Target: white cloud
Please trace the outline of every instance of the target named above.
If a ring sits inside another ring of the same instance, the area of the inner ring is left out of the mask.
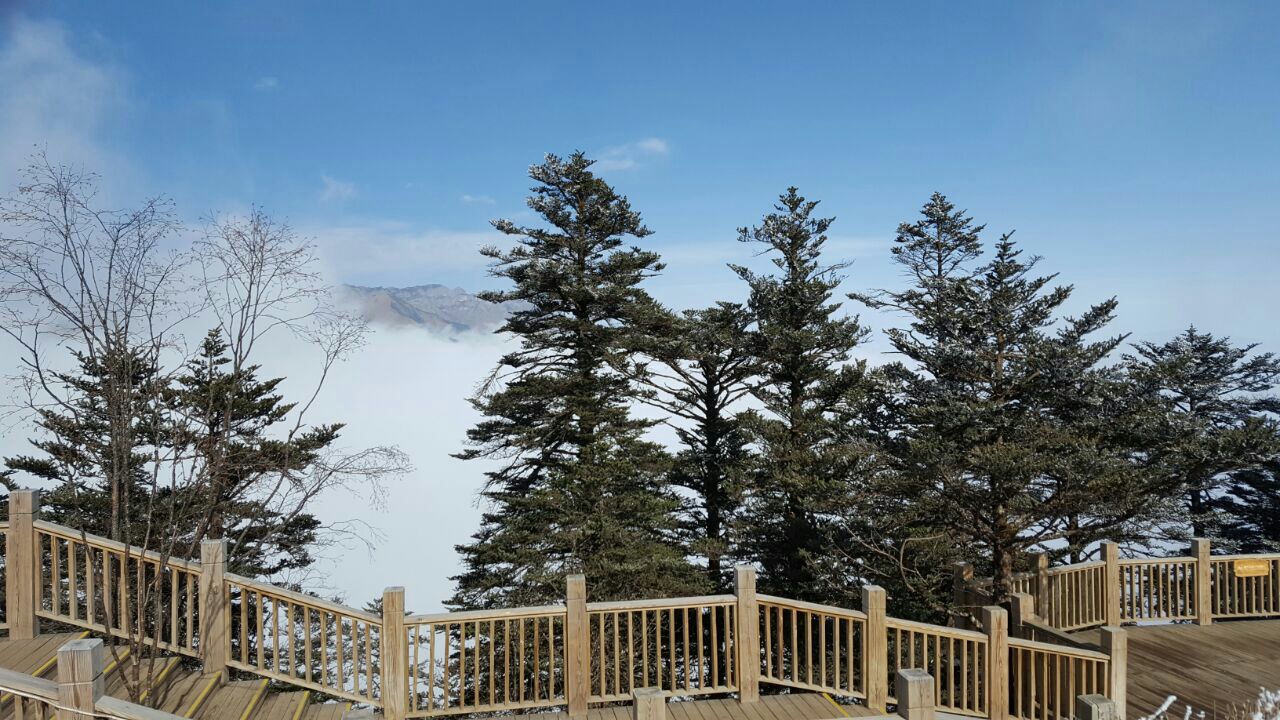
[[[606,147],[597,154],[594,169],[602,171],[615,171],[631,169],[648,160],[666,156],[670,153],[669,144],[663,139],[652,137],[620,145]]]
[[[463,194],[461,197],[462,202],[467,204],[490,205],[494,205],[496,201],[491,196],[485,195],[479,195]]]
[[[326,174],[322,174],[321,178],[322,184],[322,189],[320,195],[321,202],[341,202],[349,199],[353,197],[358,193],[354,183],[337,179]]]
[[[23,167],[36,149],[47,149],[51,161],[82,166],[112,180],[107,190],[117,194],[126,181],[128,163],[104,137],[112,124],[131,110],[125,76],[113,66],[89,60],[73,47],[70,36],[59,23],[32,21],[18,15],[8,23],[8,31],[0,40],[0,86],[3,92],[0,111],[0,176],[11,177],[16,169]]]
[[[503,244],[504,236],[494,231],[454,231],[422,228],[401,222],[377,221],[329,226],[315,226],[299,228],[304,235],[314,238],[330,276],[337,282],[374,283],[400,283],[445,282],[445,275],[457,277],[473,290],[489,261],[478,252],[485,245]],[[381,282],[378,277],[396,278]]]
[[[256,81],[253,86],[255,90],[264,91],[271,91],[277,89],[279,86],[279,79],[274,76],[263,76]]]

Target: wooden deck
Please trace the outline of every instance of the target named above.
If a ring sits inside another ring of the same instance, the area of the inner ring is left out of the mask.
[[[778,695],[762,695],[757,703],[741,704],[735,699],[704,699],[673,701],[668,704],[667,715],[670,720],[835,720],[848,717],[873,717],[881,715],[861,705],[840,705],[822,693],[797,692]],[[593,708],[589,711],[588,720],[632,720],[632,708],[628,705]],[[566,717],[565,713],[544,713],[537,717]]]
[[[1127,718],[1140,718],[1150,714],[1171,694],[1178,697],[1173,715],[1180,718],[1188,704],[1197,713],[1203,711],[1207,720],[1242,716],[1230,711],[1244,704],[1252,704],[1262,686],[1271,689],[1280,688],[1280,620],[1250,620],[1228,622],[1220,621],[1208,626],[1177,624],[1126,627],[1129,645],[1127,683]]]
[[[157,687],[145,701],[158,709],[192,720],[339,720],[350,707],[349,703],[312,703],[309,691],[269,692],[267,679],[222,683],[220,675],[194,672],[182,668],[178,657],[156,660]],[[28,640],[0,640],[0,667],[29,675],[51,679],[56,677],[57,650],[69,640],[87,636],[87,632],[43,634]],[[114,654],[108,651],[105,694],[122,699],[129,699],[128,688],[115,668]],[[0,720],[11,720],[15,714],[15,705],[7,693],[0,696]]]

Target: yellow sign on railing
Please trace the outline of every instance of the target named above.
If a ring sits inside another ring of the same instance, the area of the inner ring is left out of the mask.
[[[1264,558],[1249,558],[1245,559],[1237,559],[1233,561],[1233,572],[1236,577],[1256,577],[1269,575],[1271,571],[1271,560]]]

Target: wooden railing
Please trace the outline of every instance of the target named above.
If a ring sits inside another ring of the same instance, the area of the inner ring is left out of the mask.
[[[587,605],[587,624],[590,637],[591,677],[590,702],[629,700],[637,687],[658,687],[673,696],[689,696],[736,691],[734,652],[734,618],[737,600],[732,594],[656,601],[593,603]]]
[[[1214,618],[1244,618],[1280,615],[1280,554],[1213,556],[1210,562],[1209,579],[1211,586],[1209,601],[1212,614]],[[1236,568],[1246,564],[1252,565],[1249,571],[1256,574],[1242,575]]]
[[[553,707],[565,704],[565,607],[560,605],[497,611],[479,611],[410,616],[405,619],[409,650],[409,717]]]
[[[1009,662],[1011,691],[1009,716],[1026,720],[1055,720],[1072,717],[1077,695],[1099,694],[1112,697],[1110,657],[1104,653],[1023,639],[1011,638],[1009,642]]]
[[[5,611],[11,638],[38,634],[37,617],[73,625],[200,659],[207,672],[235,670],[310,689],[379,709],[388,720],[566,707],[569,718],[582,718],[590,705],[629,701],[636,692],[653,688],[674,696],[735,695],[746,704],[758,699],[761,685],[829,693],[880,710],[896,702],[893,679],[900,670],[922,670],[933,676],[934,705],[950,713],[1005,720],[1010,699],[1031,698],[1029,707],[1043,708],[1035,683],[1097,689],[1085,675],[1118,663],[1087,650],[1034,641],[1010,641],[1002,608],[983,607],[983,632],[889,617],[884,589],[864,587],[860,611],[756,594],[754,569],[738,567],[733,594],[654,600],[588,603],[585,578],[570,576],[563,605],[407,616],[403,588],[387,588],[380,613],[367,612],[226,572],[226,542],[205,541],[199,561],[165,557],[38,520],[38,496],[32,491],[14,491],[5,536]],[[1099,584],[1094,565],[1020,575],[1019,586],[1050,597],[1065,612],[1073,598],[1086,598]],[[1240,585],[1219,606],[1246,609],[1275,604],[1260,586]],[[1041,665],[1059,667],[1052,676],[1036,669]]]
[[[1066,630],[1073,630],[1102,624],[1105,620],[1105,607],[1100,600],[1106,580],[1106,565],[1101,562],[1092,562],[1050,569],[1045,577],[1045,587],[1040,596],[1045,599],[1046,607],[1038,611],[1053,627]]]
[[[41,563],[36,614],[41,617],[123,638],[135,638],[169,652],[198,657],[198,587],[201,568],[199,564],[157,554],[46,522],[36,521],[34,525],[36,552],[49,560]]]
[[[935,704],[938,708],[952,713],[985,717],[987,713],[988,638],[984,633],[888,618],[888,676],[894,676],[898,670],[916,668],[929,672],[934,678]],[[890,693],[889,701],[895,703],[899,700]]]
[[[1216,619],[1264,618],[1280,616],[1280,554],[1264,554],[1212,556],[1209,540],[1195,539],[1190,555],[1182,556],[1120,559],[1116,543],[1102,543],[1102,560],[1049,568],[1043,554],[1039,554],[1037,571],[1014,576],[1014,593],[1024,593],[1035,599],[1035,612],[1050,628],[1066,631],[1126,623],[1191,621],[1206,625]],[[990,581],[972,581],[970,569],[966,575],[957,571],[955,598],[989,597]]]
[[[865,665],[864,647],[867,613],[760,594],[758,601],[760,612],[760,637],[764,660],[760,678],[762,682],[783,686],[826,692],[853,698],[866,698]]]
[[[328,602],[316,597],[229,574],[224,577],[224,601],[230,609],[227,666],[359,702],[372,703],[377,699],[379,679],[376,664],[382,624],[380,616]]]

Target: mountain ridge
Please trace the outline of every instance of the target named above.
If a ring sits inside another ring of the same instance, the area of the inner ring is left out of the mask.
[[[450,334],[491,331],[501,325],[510,313],[528,305],[521,301],[491,303],[462,288],[433,283],[405,287],[340,285],[336,293],[338,301],[358,312],[372,324],[394,327],[420,327],[434,332]]]

